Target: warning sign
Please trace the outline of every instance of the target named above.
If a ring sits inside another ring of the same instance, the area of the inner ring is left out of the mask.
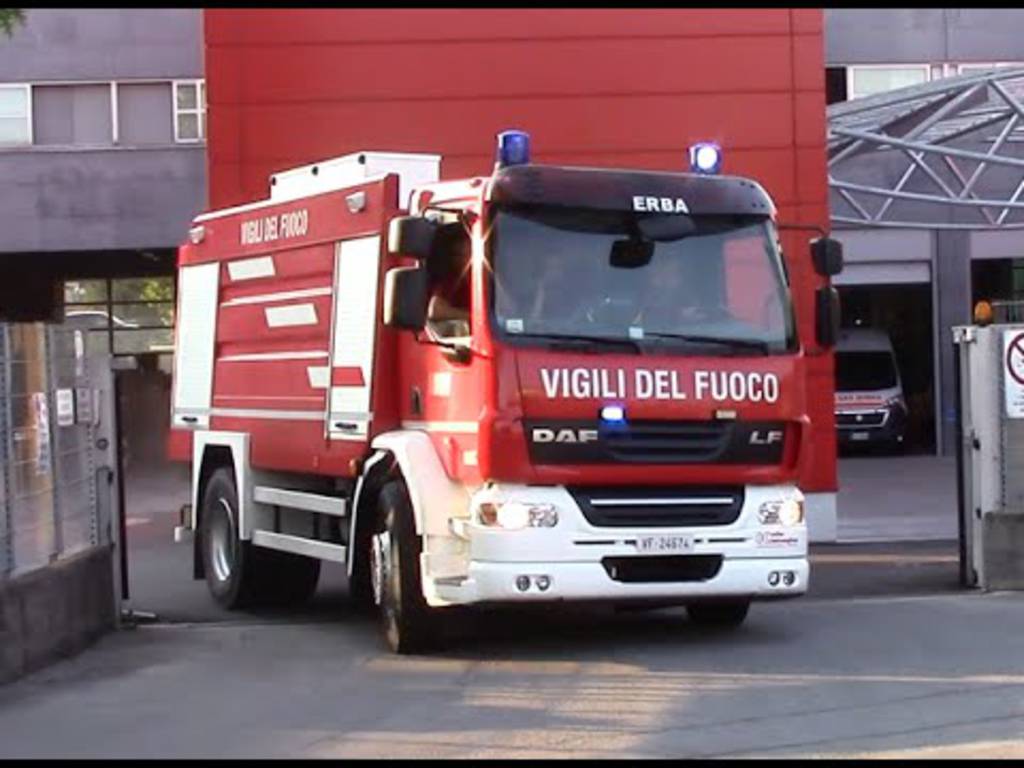
[[[1009,418],[1024,418],[1024,331],[1017,329],[1004,331],[1003,337],[1004,387],[1005,393],[1006,413]]]

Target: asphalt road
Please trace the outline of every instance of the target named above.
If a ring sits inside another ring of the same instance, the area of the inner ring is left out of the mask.
[[[398,657],[386,651],[373,621],[349,611],[341,568],[328,564],[317,596],[306,606],[276,613],[226,613],[215,607],[202,582],[191,581],[189,549],[169,543],[174,518],[165,510],[151,515],[140,502],[130,527],[132,607],[157,613],[160,621],[108,635],[87,651],[0,689],[0,758],[407,757],[1024,757],[1024,593],[987,594],[959,589],[955,541],[813,546],[811,594],[793,601],[755,604],[745,625],[733,633],[716,633],[690,625],[681,608],[632,614],[603,609],[520,610],[460,618],[452,624],[446,649],[430,656]]]
[[[372,623],[336,611],[330,620],[261,619],[147,626],[110,635],[79,656],[0,689],[0,757],[325,757],[501,757],[958,756],[1024,757],[1024,595],[955,593],[912,597],[814,598],[757,606],[737,633],[718,634],[692,627],[679,610],[627,615],[600,611],[500,614],[473,628],[472,634],[433,657],[396,657],[384,651]]]

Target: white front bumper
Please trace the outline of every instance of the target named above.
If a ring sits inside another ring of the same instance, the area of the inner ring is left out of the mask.
[[[732,524],[695,527],[593,527],[564,487],[505,486],[500,491],[523,502],[555,504],[560,515],[557,526],[509,531],[472,524],[463,525],[469,560],[461,575],[431,580],[424,590],[429,603],[435,605],[498,602],[539,602],[565,600],[610,600],[739,597],[761,598],[798,596],[808,589],[807,526],[760,525],[756,512],[763,502],[800,492],[790,486],[748,486],[740,515]],[[657,556],[637,552],[636,538],[662,534],[692,536],[694,545],[687,555],[722,556],[720,568],[707,578],[675,581],[632,581],[614,579],[605,564],[607,558],[647,558]],[[792,584],[786,584],[781,576],[774,585],[768,580],[773,572],[792,574]],[[522,591],[516,582],[522,576],[530,577],[530,587]],[[545,576],[549,586],[541,591],[536,578]]]
[[[441,594],[458,603],[495,602],[540,602],[558,600],[597,600],[722,597],[732,596],[757,598],[795,596],[805,593],[808,584],[809,568],[807,557],[770,559],[724,559],[717,575],[707,581],[626,583],[613,580],[600,562],[562,563],[471,563],[469,577],[457,590],[447,587],[438,588]],[[776,587],[769,586],[768,577],[773,572],[789,571],[795,574],[795,582],[787,587],[780,581]],[[533,577],[527,591],[520,591],[516,585],[517,578],[522,575]],[[537,585],[536,576],[548,576],[550,586],[542,592]]]

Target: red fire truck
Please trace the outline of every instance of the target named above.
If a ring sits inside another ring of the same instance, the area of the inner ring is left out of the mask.
[[[213,597],[226,608],[307,598],[315,589],[322,559],[346,564],[352,599],[378,613],[392,650],[409,653],[436,644],[447,608],[590,600],[639,605],[685,605],[694,622],[734,627],[745,619],[751,600],[799,596],[808,586],[807,531],[798,469],[808,446],[805,340],[799,339],[771,198],[756,181],[718,174],[722,151],[711,143],[691,148],[691,172],[668,173],[532,165],[526,133],[499,133],[495,171],[489,176],[438,182],[439,156],[364,152],[276,174],[267,200],[199,215],[181,249],[170,453],[192,467],[192,504],[175,538],[194,542],[194,577],[206,579]],[[833,345],[838,321],[835,289],[819,288],[815,313],[818,350]],[[819,274],[834,275],[843,263],[838,243],[823,236],[812,242],[810,255]]]

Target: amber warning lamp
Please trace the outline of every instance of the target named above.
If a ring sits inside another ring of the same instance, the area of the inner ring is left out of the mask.
[[[973,313],[974,323],[981,326],[987,326],[993,322],[993,309],[990,302],[983,300],[976,303]]]

